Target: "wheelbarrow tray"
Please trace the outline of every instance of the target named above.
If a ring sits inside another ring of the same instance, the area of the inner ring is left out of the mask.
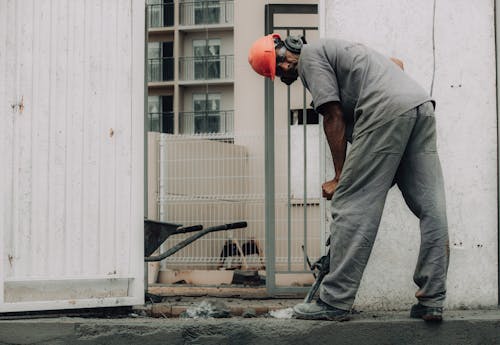
[[[154,251],[158,249],[163,242],[171,235],[177,232],[177,229],[182,226],[179,224],[166,222],[162,222],[150,220],[145,220],[144,229],[144,255],[148,256],[152,255]]]
[[[187,227],[183,227],[179,224],[173,223],[156,221],[145,219],[144,224],[145,233],[144,234],[144,253],[146,262],[155,261],[160,261],[173,254],[194,241],[211,232],[244,228],[248,227],[246,222],[238,222],[214,226],[204,229],[202,225],[198,225]],[[151,256],[170,235],[181,234],[188,233],[191,232],[197,232],[196,234],[189,237],[178,243],[164,252],[157,256]]]

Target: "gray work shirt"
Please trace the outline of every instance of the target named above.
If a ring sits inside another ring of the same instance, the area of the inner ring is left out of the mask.
[[[298,64],[298,73],[304,85],[312,95],[315,109],[328,102],[335,101],[340,102],[347,121],[354,123],[353,138],[379,127],[415,107],[431,99],[428,93],[387,57],[361,44],[335,39],[323,39],[314,43],[303,45]]]

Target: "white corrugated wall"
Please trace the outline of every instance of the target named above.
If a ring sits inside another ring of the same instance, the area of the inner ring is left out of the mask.
[[[0,0],[0,236],[0,263],[0,312],[7,311],[141,304],[143,297],[143,137],[144,83],[144,2],[139,0]]]

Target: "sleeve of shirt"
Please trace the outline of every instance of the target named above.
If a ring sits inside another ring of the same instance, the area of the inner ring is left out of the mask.
[[[300,56],[299,67],[299,75],[304,85],[310,92],[313,99],[314,109],[317,110],[323,104],[334,101],[340,101],[338,85],[336,74],[333,68],[324,54],[324,52],[313,49],[303,49]]]

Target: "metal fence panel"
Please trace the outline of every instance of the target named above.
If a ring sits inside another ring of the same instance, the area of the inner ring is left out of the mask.
[[[279,286],[277,279],[278,275],[283,275],[309,272],[305,252],[309,255],[312,262],[323,253],[324,238],[321,219],[321,200],[317,192],[308,190],[311,186],[309,182],[317,183],[319,188],[320,162],[311,160],[314,156],[319,157],[320,145],[318,123],[308,124],[307,122],[311,99],[299,81],[288,87],[279,82],[272,83],[266,79],[265,95],[266,99],[265,129],[266,135],[266,190],[265,194],[266,206],[266,235],[267,245],[266,249],[267,285],[268,291],[271,295],[304,291],[304,288],[288,286]],[[284,38],[291,34],[314,38],[318,35],[317,26],[312,23],[305,26],[296,19],[302,14],[317,14],[317,5],[266,5],[266,33],[278,33]],[[302,115],[302,124],[294,123],[293,116],[300,111]],[[280,15],[279,20],[275,17],[276,13]],[[288,21],[286,15],[290,16]]]
[[[248,221],[248,228],[239,230],[212,233],[196,241],[164,261],[163,269],[195,269],[214,270],[234,268],[253,269],[264,268],[263,189],[256,186],[262,186],[262,174],[254,171],[251,167],[262,161],[262,155],[250,153],[245,145],[236,144],[221,135],[213,134],[185,135],[171,135],[155,133],[149,133],[149,146],[156,155],[150,162],[151,170],[158,171],[156,191],[151,192],[157,196],[156,219],[182,224],[188,226],[200,224],[206,227],[240,221]],[[172,236],[164,243],[164,248],[170,248],[190,235]],[[262,135],[239,134],[236,140],[243,141],[262,141]]]

